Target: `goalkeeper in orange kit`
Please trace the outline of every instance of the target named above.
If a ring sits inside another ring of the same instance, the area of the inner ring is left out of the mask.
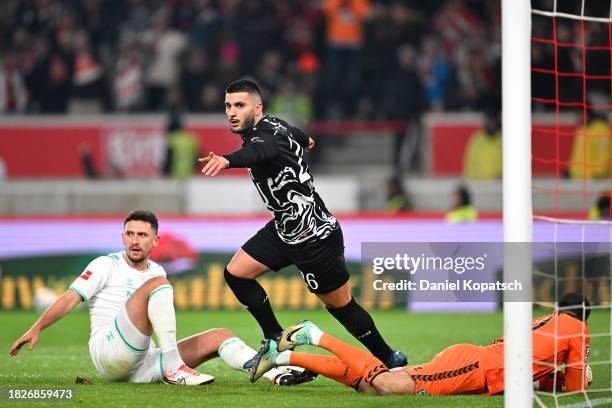
[[[346,343],[322,331],[311,322],[305,321],[284,331],[278,344],[273,340],[267,340],[260,350],[250,371],[250,378],[253,383],[272,367],[290,365],[299,366],[333,379],[362,392],[382,395],[397,394],[447,395],[462,394],[497,394],[504,391],[503,351],[504,347],[503,337],[498,339],[488,346],[480,346],[469,344],[456,344],[443,350],[427,363],[389,370],[380,360],[364,350]],[[586,390],[591,380],[591,373],[587,358],[590,341],[586,322],[590,312],[588,299],[576,293],[568,293],[559,300],[557,312],[534,319],[532,328],[533,352],[533,379],[535,388],[550,391],[554,388],[566,391]],[[330,356],[290,351],[297,345],[313,344],[332,352],[335,356]],[[565,365],[565,371],[560,371],[561,365]]]

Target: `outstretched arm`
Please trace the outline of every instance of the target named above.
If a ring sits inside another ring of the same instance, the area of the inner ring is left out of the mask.
[[[259,162],[270,159],[276,156],[278,152],[277,140],[275,135],[267,133],[261,133],[246,139],[242,148],[229,154],[223,155],[228,161],[228,168],[236,168],[249,167]]]
[[[198,159],[199,163],[203,164],[204,167],[202,168],[201,173],[207,176],[214,176],[224,169],[229,166],[229,161],[225,157],[216,155],[212,151],[208,156]]]
[[[244,141],[243,147],[229,154],[218,156],[211,152],[207,157],[200,158],[199,162],[205,166],[201,169],[201,173],[207,176],[214,176],[222,170],[226,168],[239,168],[250,167],[259,162],[273,158],[278,152],[277,140],[275,135],[267,133],[261,133],[256,135],[251,136]]]
[[[21,347],[27,343],[29,343],[29,349],[32,350],[38,342],[40,332],[47,327],[59,320],[73,309],[82,301],[81,295],[72,290],[69,289],[48,308],[44,311],[37,321],[33,324],[29,330],[18,339],[14,343],[9,351],[10,355],[15,356],[17,355]]]

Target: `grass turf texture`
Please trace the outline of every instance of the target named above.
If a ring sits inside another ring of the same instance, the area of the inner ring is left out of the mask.
[[[479,407],[501,407],[504,399],[499,396],[458,396],[446,397],[404,396],[381,397],[358,394],[347,387],[324,378],[295,387],[275,387],[263,379],[254,385],[248,382],[247,375],[230,369],[219,358],[208,362],[199,369],[216,377],[215,383],[203,387],[181,388],[158,384],[107,383],[98,376],[91,362],[87,346],[89,327],[89,315],[82,310],[73,313],[42,333],[39,343],[32,352],[23,347],[18,357],[10,357],[7,353],[12,342],[27,329],[38,315],[31,312],[3,312],[0,316],[0,388],[72,388],[76,390],[76,401],[51,404],[42,402],[4,403],[0,402],[0,406],[118,406],[161,406],[184,407],[203,406],[226,407],[354,407],[358,406]],[[389,343],[397,349],[406,351],[411,363],[425,362],[448,345],[464,342],[487,344],[502,332],[502,314],[410,314],[400,310],[373,312],[374,319]],[[254,348],[258,347],[261,333],[254,320],[246,311],[207,312],[181,312],[177,314],[178,332],[180,338],[214,327],[228,327]],[[278,312],[279,320],[286,326],[304,318],[309,318],[332,334],[352,343],[358,344],[327,312],[319,310]],[[595,340],[591,349],[591,360],[610,360],[609,338]],[[593,367],[595,388],[602,388],[610,385],[610,365],[598,365]],[[596,326],[598,332],[609,331],[609,313],[594,311],[591,316],[591,332]],[[581,403],[585,397],[578,395],[560,398],[561,405]],[[85,376],[93,381],[94,385],[75,385],[75,376]],[[598,393],[590,397],[598,399],[612,397],[612,393]]]

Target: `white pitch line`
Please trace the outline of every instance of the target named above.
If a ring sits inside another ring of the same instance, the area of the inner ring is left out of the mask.
[[[583,408],[608,404],[612,403],[612,398],[607,398],[591,399],[590,401],[570,404],[568,405],[560,405],[559,408]]]

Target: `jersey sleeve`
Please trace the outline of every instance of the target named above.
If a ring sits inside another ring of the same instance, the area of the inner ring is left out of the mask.
[[[110,258],[104,256],[95,259],[88,265],[80,276],[73,281],[69,288],[77,293],[82,297],[83,301],[87,301],[106,285],[110,272]]]
[[[590,344],[590,338],[588,332],[585,327],[584,337],[581,333],[569,338],[568,346],[569,350],[566,358],[565,383],[565,391],[575,391],[588,388],[588,382],[586,376],[586,367]]]
[[[300,129],[296,127],[291,127],[291,133],[294,139],[304,148],[308,146],[309,142],[309,137]]]
[[[278,143],[276,135],[266,132],[258,132],[258,133],[248,136],[242,148],[224,156],[229,162],[228,168],[235,168],[250,167],[259,162],[267,160],[277,155],[278,151]]]
[[[157,277],[160,277],[167,278],[167,273],[164,268],[160,264],[154,263],[153,262],[154,267],[152,269],[152,274]]]

